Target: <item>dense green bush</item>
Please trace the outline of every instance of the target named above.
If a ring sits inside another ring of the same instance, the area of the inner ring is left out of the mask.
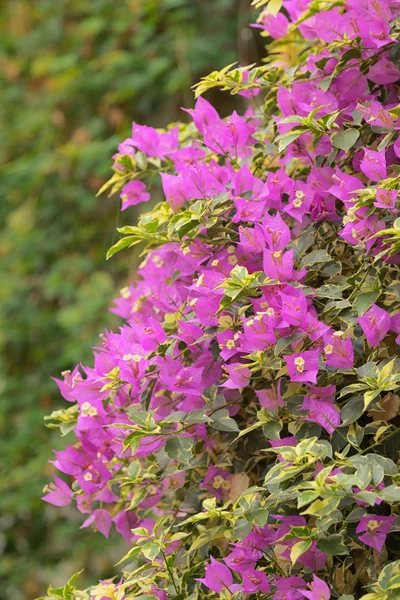
[[[236,45],[238,13],[236,0],[26,0],[8,0],[0,7],[2,93],[0,143],[1,172],[0,237],[1,272],[0,305],[1,390],[0,445],[4,473],[0,485],[0,578],[2,582],[0,597],[26,600],[38,594],[46,569],[54,569],[61,557],[68,555],[68,546],[74,544],[74,554],[85,562],[86,532],[76,535],[40,502],[41,490],[51,471],[45,466],[53,443],[42,424],[43,415],[59,406],[55,386],[49,378],[72,365],[76,355],[88,361],[99,330],[113,323],[106,311],[116,287],[128,273],[114,262],[112,276],[103,258],[113,240],[111,223],[120,223],[118,202],[94,197],[108,173],[109,159],[120,138],[128,133],[132,117],[142,122],[162,123],[176,118],[180,105],[190,103],[190,87],[203,73],[237,59]]]

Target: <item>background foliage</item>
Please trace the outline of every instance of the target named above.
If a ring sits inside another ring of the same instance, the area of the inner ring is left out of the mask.
[[[99,552],[100,540],[78,530],[76,524],[40,501],[41,491],[49,477],[50,465],[44,466],[57,442],[43,426],[43,415],[57,408],[60,401],[51,377],[72,366],[77,355],[84,362],[90,359],[90,347],[97,342],[97,333],[114,322],[106,310],[117,286],[128,276],[126,265],[114,258],[111,275],[103,257],[113,241],[111,221],[121,220],[116,200],[95,199],[95,194],[109,173],[109,157],[122,137],[129,132],[131,119],[157,126],[177,118],[180,106],[193,104],[189,87],[203,75],[240,57],[248,64],[248,40],[237,37],[249,20],[249,4],[230,0],[110,0],[8,0],[0,8],[1,43],[0,64],[2,91],[0,146],[1,175],[0,236],[0,346],[2,356],[0,366],[0,449],[3,474],[0,485],[0,597],[27,600],[38,595],[50,571],[65,580],[64,574],[85,563],[89,579],[92,566],[97,575],[115,559]],[[88,560],[95,544],[96,556]]]

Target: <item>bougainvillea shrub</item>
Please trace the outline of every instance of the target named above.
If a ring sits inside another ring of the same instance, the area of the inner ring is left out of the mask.
[[[176,124],[163,131],[133,123],[132,136],[120,143],[107,189],[120,192],[123,208],[150,200],[153,179],[160,176],[166,200],[141,217],[137,226],[126,226],[108,255],[140,243],[144,252],[137,282],[122,291],[112,310],[126,320],[118,332],[103,333],[91,367],[78,366],[57,382],[68,407],[52,417],[64,433],[74,431],[75,439],[55,456],[54,465],[64,475],[49,486],[43,499],[60,506],[74,503],[82,514],[82,527],[94,529],[107,537],[113,527],[127,540],[130,550],[120,560],[116,578],[79,592],[73,579],[63,589],[49,589],[48,598],[99,600],[240,599],[309,600],[387,600],[400,597],[399,508],[400,377],[397,349],[400,333],[398,265],[400,245],[399,193],[399,85],[398,2],[285,0],[254,3],[262,10],[256,26],[270,41],[264,66],[230,67],[204,78],[196,87],[197,100],[188,125]],[[248,97],[247,112],[222,118],[201,94],[214,86]]]

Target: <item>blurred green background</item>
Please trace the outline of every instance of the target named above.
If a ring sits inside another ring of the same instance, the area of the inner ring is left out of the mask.
[[[43,487],[51,477],[51,450],[62,445],[56,433],[44,427],[43,416],[63,405],[51,376],[59,376],[61,371],[91,360],[91,349],[103,328],[119,325],[107,310],[113,297],[126,282],[134,266],[125,252],[106,264],[105,253],[115,240],[115,226],[136,220],[133,208],[120,215],[118,198],[94,197],[97,191],[110,174],[111,157],[119,141],[130,135],[131,120],[160,127],[177,118],[186,118],[178,107],[194,105],[190,86],[203,75],[237,60],[246,65],[253,58],[255,42],[247,25],[251,19],[250,0],[3,0],[0,4],[0,78],[1,84],[0,127],[0,352],[0,599],[30,600],[43,593],[47,583],[60,584],[84,565],[87,581],[107,576],[120,555],[117,545],[107,544],[101,535],[78,529],[83,517],[74,510],[53,508],[40,500]],[[211,98],[224,116],[228,111],[230,99],[222,95]]]

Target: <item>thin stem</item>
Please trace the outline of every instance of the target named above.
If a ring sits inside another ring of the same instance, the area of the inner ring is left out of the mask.
[[[174,587],[175,591],[178,596],[179,592],[179,591],[175,582],[174,576],[172,571],[169,565],[165,554],[163,550],[162,549],[160,550],[164,560],[166,567],[171,579],[171,581]]]

